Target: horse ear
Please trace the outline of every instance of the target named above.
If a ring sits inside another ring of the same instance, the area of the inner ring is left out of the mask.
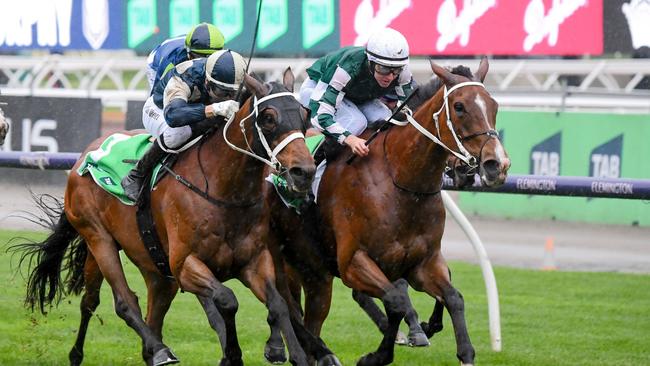
[[[454,85],[458,83],[458,80],[455,75],[445,68],[440,66],[433,62],[433,60],[430,60],[431,67],[433,72],[447,85],[450,86]]]
[[[257,80],[253,77],[247,74],[246,76],[245,74],[244,82],[248,90],[255,94],[258,99],[263,97],[267,95],[268,94],[268,90],[265,86],[264,84]]]
[[[488,71],[489,67],[489,65],[488,60],[486,56],[483,56],[480,62],[480,64],[478,69],[475,75],[475,80],[480,80],[480,82],[483,82]]]
[[[293,92],[294,90],[295,77],[290,67],[286,67],[288,68],[284,71],[283,78],[283,83],[289,92]]]

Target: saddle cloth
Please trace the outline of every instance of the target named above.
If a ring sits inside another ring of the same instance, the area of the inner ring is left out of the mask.
[[[152,144],[150,134],[127,135],[120,133],[116,133],[107,137],[98,149],[88,152],[85,156],[83,162],[75,173],[82,175],[89,173],[97,184],[106,191],[117,198],[123,203],[129,205],[134,205],[135,203],[127,198],[120,183],[122,179],[134,166],[134,162],[140,159]],[[159,163],[153,171],[152,187],[161,166]]]

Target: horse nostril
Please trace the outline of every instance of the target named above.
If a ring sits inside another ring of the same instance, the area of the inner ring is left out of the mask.
[[[310,181],[313,177],[315,173],[315,167],[293,167],[289,169],[289,173],[291,174],[294,179],[300,179],[306,181]]]
[[[483,170],[484,170],[488,177],[493,178],[497,177],[499,174],[499,162],[496,160],[492,159],[483,162],[482,165]]]

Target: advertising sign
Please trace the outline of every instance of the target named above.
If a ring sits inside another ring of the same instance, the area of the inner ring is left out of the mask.
[[[34,151],[59,152],[79,152],[84,150],[89,143],[100,135],[102,105],[100,99],[78,98],[65,98],[18,96],[4,96],[0,99],[8,104],[2,107],[7,120],[11,126],[4,145],[0,148],[4,151],[17,151],[30,152]]]
[[[532,0],[510,1],[484,0],[467,1],[455,0],[388,0],[384,1],[353,0],[341,2],[341,45],[363,45],[375,30],[389,26],[401,31],[409,41],[412,55],[466,55],[481,54],[504,55],[562,55],[601,54],[603,49],[602,32],[603,0]]]
[[[26,48],[45,48],[57,50],[70,49],[117,49],[124,48],[123,33],[123,0],[33,0],[29,1],[14,1],[2,7],[0,14],[0,50],[16,50]]]
[[[505,130],[509,138],[504,143],[512,163],[509,174],[531,174],[545,176],[570,176],[608,178],[650,179],[650,166],[646,161],[650,153],[650,145],[646,142],[650,133],[650,115],[570,113],[499,111],[497,128]],[[461,208],[466,211],[489,216],[536,219],[550,219],[650,226],[650,205],[643,201],[577,197],[559,197],[517,194],[473,193],[464,192],[459,195]],[[596,186],[591,189],[602,192],[624,193],[631,188],[627,183],[608,186]],[[522,182],[523,188],[529,183],[542,184],[532,182]],[[555,183],[551,180],[542,182]]]
[[[246,56],[250,51],[254,36],[259,1],[231,0],[175,0],[169,1],[147,0],[125,0],[127,11],[128,47],[143,52],[148,52],[167,38],[184,34],[195,24],[202,22],[209,22],[218,26],[226,40],[226,47],[237,51]],[[339,47],[338,21],[338,0],[263,0],[255,53],[260,56],[288,57],[295,55],[319,56]]]
[[[650,1],[644,0],[608,0],[604,2],[604,12],[606,16],[604,18],[604,51],[607,53],[614,53],[618,52],[629,55],[634,53],[642,47],[650,47]]]

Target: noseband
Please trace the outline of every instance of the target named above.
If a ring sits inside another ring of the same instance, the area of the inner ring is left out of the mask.
[[[491,138],[498,137],[498,131],[491,129],[470,135],[461,139],[455,131],[449,110],[449,96],[453,91],[466,86],[480,86],[485,88],[484,83],[471,81],[469,82],[463,82],[455,85],[448,90],[446,84],[444,87],[444,100],[443,104],[438,111],[433,114],[433,119],[436,127],[437,137],[430,132],[409,115],[407,114],[408,122],[414,126],[418,131],[431,140],[448,151],[466,164],[471,168],[477,168],[479,161],[475,156],[471,155],[463,145],[462,141],[466,141],[479,136],[486,135]],[[446,112],[446,124],[456,143],[458,152],[450,148],[443,143],[440,136],[439,116],[443,110]],[[488,138],[481,148],[481,152],[487,142]]]
[[[256,159],[264,163],[279,172],[282,172],[283,168],[276,156],[290,143],[296,139],[305,138],[303,132],[296,132],[292,133],[279,142],[277,146],[272,151],[266,138],[258,124],[257,119],[259,112],[258,106],[264,102],[275,98],[284,97],[290,97],[295,100],[294,94],[290,92],[281,92],[268,95],[258,100],[254,95],[253,111],[240,121],[240,127],[249,150],[242,149],[231,143],[227,138],[226,134],[230,125],[234,120],[234,115],[226,124],[223,130],[223,137],[227,144],[233,149]],[[267,159],[255,153],[251,147],[246,136],[246,129],[243,122],[255,114],[255,120],[254,125],[261,143],[264,148],[269,159]]]

